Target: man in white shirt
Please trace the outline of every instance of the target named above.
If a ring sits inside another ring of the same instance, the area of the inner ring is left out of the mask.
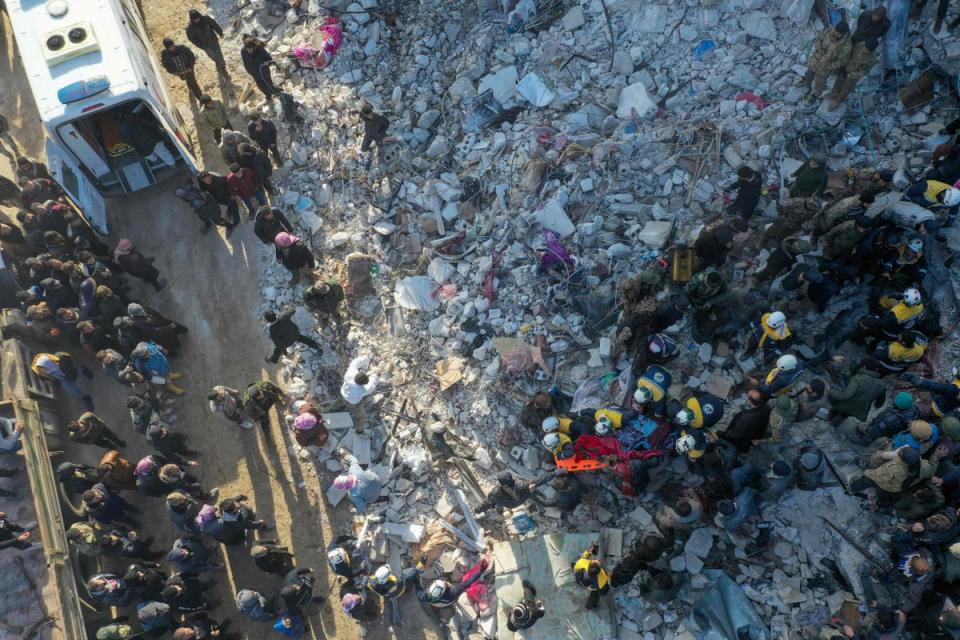
[[[363,433],[365,418],[365,410],[362,403],[365,398],[374,392],[380,380],[376,374],[369,371],[370,361],[369,357],[362,356],[356,358],[351,361],[344,375],[344,379],[340,391],[344,400],[350,405],[349,409],[354,419],[354,426],[357,433]]]

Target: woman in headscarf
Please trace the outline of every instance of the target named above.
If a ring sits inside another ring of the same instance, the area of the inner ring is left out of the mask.
[[[293,428],[295,441],[302,447],[312,446],[321,447],[325,444],[328,438],[328,431],[324,425],[323,420],[311,413],[302,413],[295,418]]]
[[[167,284],[159,279],[159,271],[153,266],[154,258],[147,258],[137,250],[133,242],[128,239],[121,239],[118,243],[114,253],[115,262],[126,272],[133,276],[149,283],[159,292]]]
[[[315,258],[309,248],[305,246],[300,238],[287,232],[279,232],[274,239],[276,247],[276,258],[292,275],[291,284],[298,283],[304,270],[312,270],[316,264]]]

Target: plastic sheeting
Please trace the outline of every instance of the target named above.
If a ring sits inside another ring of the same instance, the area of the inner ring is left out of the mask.
[[[751,602],[740,587],[724,571],[709,569],[702,572],[712,582],[693,605],[685,624],[696,636],[697,640],[772,640],[771,632],[765,625]]]
[[[397,281],[394,294],[397,304],[404,308],[422,311],[432,311],[439,307],[441,303],[434,297],[435,283],[427,276],[412,276]]]

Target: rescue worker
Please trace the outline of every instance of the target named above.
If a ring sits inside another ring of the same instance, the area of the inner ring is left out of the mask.
[[[453,605],[466,590],[476,582],[481,579],[488,566],[488,560],[482,559],[480,566],[480,570],[475,572],[471,578],[455,586],[449,582],[441,579],[434,580],[428,588],[418,593],[418,599],[434,608],[444,608]]]
[[[545,615],[545,608],[543,600],[536,599],[536,591],[533,585],[528,581],[524,580],[522,584],[524,592],[523,600],[512,607],[508,616],[507,623],[507,627],[509,631],[515,632],[522,629],[529,629],[541,618]]]
[[[494,508],[501,512],[505,509],[513,509],[523,504],[530,496],[531,491],[526,485],[518,484],[510,472],[506,471],[497,474],[498,485],[476,509],[478,515]]]
[[[779,357],[776,362],[776,366],[769,371],[763,382],[759,382],[751,377],[751,382],[756,384],[756,388],[767,397],[775,397],[787,394],[791,391],[805,370],[803,366],[793,354],[786,354]]]
[[[414,584],[416,590],[420,592],[419,576],[425,568],[426,556],[422,556],[419,562],[414,566],[403,572],[401,577],[396,576],[389,565],[382,565],[375,571],[372,577],[367,579],[367,586],[383,598],[398,598],[402,596],[409,585]]]
[[[694,430],[711,428],[722,418],[724,411],[724,402],[719,397],[707,392],[698,392],[686,400],[684,407],[673,418],[674,423],[681,427]]]
[[[861,317],[858,324],[862,334],[873,336],[881,339],[896,340],[904,330],[912,329],[923,318],[924,308],[919,290],[912,288],[904,290],[901,301],[880,314]]]
[[[608,407],[599,409],[594,412],[593,417],[595,422],[593,428],[596,435],[604,437],[621,428],[626,424],[637,417],[637,412],[625,410],[617,407]]]
[[[572,440],[576,440],[579,436],[588,433],[590,429],[583,419],[576,419],[565,416],[548,416],[542,420],[541,427],[544,435],[556,432],[564,435]]]
[[[726,290],[726,286],[724,282],[723,276],[716,267],[711,266],[701,271],[697,272],[685,286],[684,291],[691,304],[697,307],[701,307],[709,301]]]
[[[598,606],[600,597],[610,593],[610,577],[606,570],[602,567],[600,561],[591,559],[599,553],[599,546],[594,544],[591,548],[585,551],[577,561],[571,564],[576,582],[582,586],[588,589],[589,594],[585,605],[587,609],[594,609]]]
[[[637,388],[633,396],[641,411],[650,411],[656,417],[661,418],[666,416],[667,404],[667,391],[672,383],[672,376],[669,371],[657,365],[650,365],[637,381]]]
[[[887,249],[881,256],[880,271],[880,277],[891,281],[898,276],[903,276],[899,279],[901,283],[905,279],[909,282],[922,282],[927,272],[927,263],[924,251],[924,239],[918,234],[905,234],[900,241]]]
[[[758,326],[754,328],[748,338],[744,355],[751,355],[759,348],[765,361],[781,356],[793,345],[794,339],[787,323],[785,315],[779,311],[772,311],[762,315]]]
[[[569,436],[558,432],[546,433],[542,440],[543,446],[558,460],[562,460],[572,458],[575,454],[572,441]]]
[[[903,331],[897,340],[884,344],[879,344],[874,351],[874,356],[878,361],[881,374],[899,374],[904,372],[922,359],[929,344],[924,336],[915,331]]]
[[[816,95],[821,94],[829,77],[840,70],[851,53],[850,28],[846,21],[842,20],[834,28],[821,31],[814,43],[812,52],[808,60],[807,69],[799,84],[810,90]]]
[[[675,448],[678,454],[687,456],[688,461],[696,462],[701,459],[704,455],[716,442],[716,436],[710,431],[703,429],[694,429],[692,430],[683,430],[677,439],[675,444]]]
[[[954,367],[952,371],[952,380],[948,383],[942,383],[911,374],[904,374],[901,379],[915,387],[929,391],[932,399],[931,410],[936,417],[956,416],[960,415],[960,376],[958,374],[958,368]]]
[[[933,211],[944,211],[947,216],[946,226],[953,226],[960,208],[960,190],[947,183],[934,180],[924,180],[911,185],[904,193],[904,197],[909,201]]]
[[[827,107],[828,111],[835,111],[840,104],[844,102],[862,79],[868,75],[876,63],[876,53],[877,41],[857,41],[852,44],[852,50],[844,66],[837,70],[837,77],[830,95]]]
[[[327,559],[331,569],[336,575],[341,576],[349,580],[354,580],[363,576],[366,572],[366,566],[358,550],[356,538],[348,533],[335,538],[327,547]]]

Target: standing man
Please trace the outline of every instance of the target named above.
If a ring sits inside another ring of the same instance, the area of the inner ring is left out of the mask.
[[[198,175],[198,185],[200,189],[210,194],[220,206],[226,206],[227,210],[227,233],[229,234],[240,221],[239,206],[236,200],[232,195],[226,177],[209,171],[201,171]]]
[[[201,106],[200,111],[200,120],[212,133],[215,142],[219,145],[221,142],[221,130],[226,129],[233,130],[226,108],[222,102],[214,99],[205,93],[200,99]]]
[[[20,155],[18,147],[15,141],[10,133],[8,120],[0,113],[0,152],[9,157],[12,164],[15,160],[16,156]]]
[[[166,71],[183,79],[195,99],[199,100],[203,93],[196,79],[194,68],[196,63],[195,53],[184,45],[177,45],[171,38],[164,38],[163,43],[163,50],[160,56],[161,63]]]
[[[249,219],[253,219],[259,207],[267,204],[263,186],[259,178],[252,168],[242,167],[239,163],[234,163],[229,166],[230,172],[227,177],[227,183],[231,194],[241,199],[247,207]],[[257,205],[253,204],[256,199]]]
[[[273,83],[269,66],[273,61],[272,56],[266,51],[264,43],[254,37],[248,36],[243,39],[243,47],[241,51],[241,56],[244,67],[265,97],[268,103],[278,91]]]
[[[389,125],[389,120],[384,116],[374,111],[373,107],[369,103],[365,103],[362,107],[359,113],[364,125],[364,136],[361,145],[360,151],[364,153],[368,152],[372,144],[376,144],[379,151],[386,136]],[[369,167],[372,157],[368,157],[366,161],[366,166]]]
[[[214,61],[218,73],[222,79],[229,80],[230,78],[220,46],[220,40],[224,35],[221,27],[212,17],[202,14],[196,10],[189,10],[189,23],[186,29],[187,39],[194,45],[203,50],[210,59]]]
[[[274,345],[274,349],[270,357],[266,358],[267,362],[275,364],[283,353],[297,342],[305,345],[319,352],[323,349],[315,340],[303,334],[292,318],[296,309],[291,305],[285,305],[279,315],[271,310],[265,312],[263,318],[266,323],[269,336]]]
[[[879,41],[875,39],[867,40],[854,40],[851,55],[845,66],[838,71],[838,75],[830,96],[831,103],[828,107],[828,111],[833,111],[846,100],[849,95],[856,87],[860,80],[868,75],[876,63],[876,50]]]
[[[272,154],[273,160],[277,167],[282,166],[282,162],[277,145],[277,141],[278,135],[276,126],[273,122],[262,117],[259,112],[255,111],[251,114],[251,119],[248,125],[248,136],[263,150]]]
[[[841,69],[850,55],[851,50],[850,37],[850,29],[848,23],[842,20],[833,28],[824,30],[816,37],[813,50],[808,60],[807,70],[800,83],[808,89],[812,89],[813,94],[818,95],[822,92],[829,77]]]

